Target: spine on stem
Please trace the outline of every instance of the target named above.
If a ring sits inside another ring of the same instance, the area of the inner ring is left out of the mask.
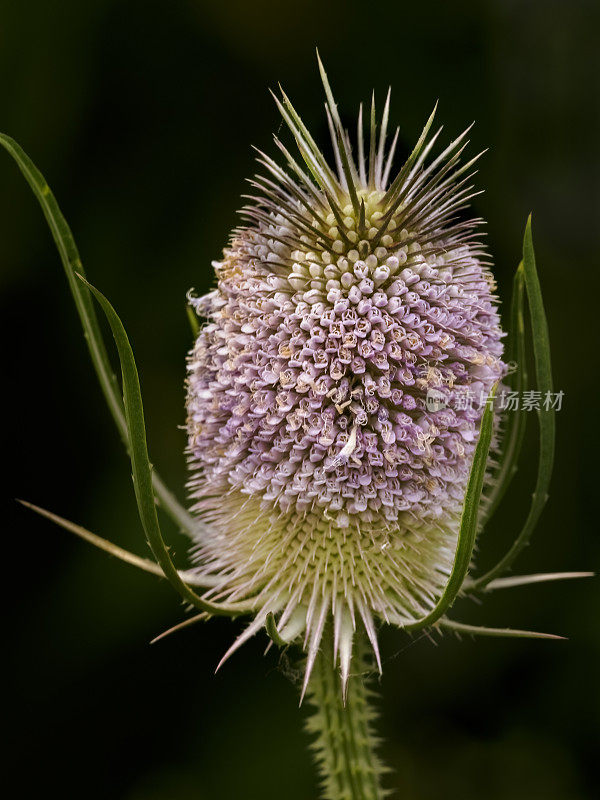
[[[308,732],[315,737],[311,745],[322,782],[322,800],[381,800],[388,794],[381,787],[381,776],[387,771],[375,752],[380,741],[374,732],[374,722],[377,715],[372,705],[375,693],[367,684],[367,678],[371,670],[369,651],[361,635],[357,637],[345,699],[343,695],[339,671],[334,662],[332,635],[330,631],[324,635],[321,649],[316,659],[306,697],[314,710],[306,724]]]

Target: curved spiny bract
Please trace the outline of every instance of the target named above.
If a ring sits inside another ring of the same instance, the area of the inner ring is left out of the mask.
[[[307,648],[307,683],[325,626],[333,620],[335,660],[347,682],[355,627],[364,627],[377,656],[376,621],[421,619],[436,605],[452,568],[463,501],[483,408],[479,401],[505,373],[500,327],[489,257],[479,239],[480,220],[461,215],[474,193],[469,174],[476,158],[460,166],[465,133],[430,161],[432,115],[414,151],[392,180],[385,140],[389,102],[378,139],[373,114],[370,144],[365,143],[360,119],[356,162],[323,71],[336,171],[331,168],[286,96],[276,102],[295,139],[303,164],[278,142],[286,167],[261,152],[258,160],[265,173],[250,181],[254,191],[221,261],[214,264],[218,283],[213,293],[189,301],[206,321],[189,356],[187,407],[193,509],[206,525],[194,548],[198,572],[217,582],[205,597],[230,602],[252,598],[257,616],[231,648],[235,649],[273,614],[282,639],[299,641]]]

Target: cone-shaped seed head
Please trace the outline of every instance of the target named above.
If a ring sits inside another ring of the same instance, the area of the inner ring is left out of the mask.
[[[246,224],[234,231],[222,262],[215,263],[218,285],[209,295],[190,301],[206,320],[189,358],[188,427],[194,508],[206,525],[195,549],[199,571],[221,579],[209,596],[230,601],[253,598],[257,615],[233,648],[250,636],[274,613],[283,639],[304,636],[309,673],[326,621],[333,616],[336,657],[347,676],[355,625],[364,625],[377,653],[375,618],[403,623],[425,615],[439,597],[452,566],[461,508],[482,412],[478,400],[503,373],[501,333],[487,256],[477,237],[479,221],[461,215],[473,193],[468,165],[458,165],[464,134],[434,159],[427,159],[434,139],[428,140],[431,118],[415,149],[392,181],[388,179],[397,137],[386,151],[389,94],[379,133],[373,107],[368,142],[364,142],[361,112],[355,159],[323,72],[336,169],[330,167],[285,95],[278,106],[297,143],[300,160],[279,143],[287,168],[261,153],[259,159],[265,174],[252,180],[255,195],[241,213]],[[436,389],[434,407],[426,401]],[[474,405],[459,401],[474,396]]]

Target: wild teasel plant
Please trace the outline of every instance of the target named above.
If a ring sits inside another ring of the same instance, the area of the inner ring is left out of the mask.
[[[560,638],[550,634],[472,626],[447,616],[457,598],[535,582],[589,575],[581,572],[504,577],[529,540],[546,502],[554,456],[555,418],[552,406],[539,406],[539,461],[531,508],[506,555],[484,575],[472,576],[475,543],[502,499],[517,468],[527,417],[523,410],[502,417],[494,399],[500,383],[519,393],[527,391],[525,294],[528,302],[537,392],[552,393],[549,338],[528,219],[521,260],[514,279],[506,357],[489,256],[479,240],[481,220],[467,216],[475,158],[460,164],[468,130],[430,159],[441,129],[430,137],[435,108],[409,158],[392,177],[398,129],[388,148],[389,92],[379,126],[373,99],[365,138],[361,105],[354,154],[320,60],[335,166],[331,167],[284,92],[275,102],[296,143],[300,161],[275,137],[285,166],[259,150],[260,174],[250,181],[253,192],[220,262],[214,264],[218,286],[203,298],[190,294],[188,311],[196,340],[188,358],[187,421],[191,511],[182,506],[150,466],[138,372],[125,328],[109,301],[87,281],[73,236],[43,176],[15,141],[1,134],[0,142],[16,161],[42,207],[59,251],[103,394],[130,458],[140,519],[155,561],[139,557],[55,514],[25,502],[29,508],[120,559],[169,580],[188,606],[198,612],[171,630],[217,615],[249,617],[249,623],[222,659],[263,628],[276,646],[305,653],[301,697],[306,694],[315,711],[308,721],[325,797],[331,800],[374,800],[383,796],[368,675],[381,666],[376,629],[390,623],[408,632],[446,630],[473,635]],[[157,504],[192,540],[190,568],[181,572],[173,563],[160,531]],[[93,302],[99,303],[111,327],[120,360],[122,386],[113,374]],[[483,399],[478,407],[458,405],[465,390]]]

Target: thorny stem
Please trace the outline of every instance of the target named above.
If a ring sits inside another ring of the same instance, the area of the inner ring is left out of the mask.
[[[374,735],[373,724],[376,714],[370,703],[374,693],[366,685],[365,677],[369,670],[368,647],[363,633],[357,635],[355,654],[353,658],[345,703],[343,697],[339,669],[334,665],[333,650],[333,638],[330,630],[324,634],[321,650],[316,659],[308,690],[308,701],[316,708],[307,721],[307,732],[317,735],[312,745],[322,782],[323,800],[382,800],[386,793],[381,789],[381,777],[385,770],[375,752],[379,739]]]

